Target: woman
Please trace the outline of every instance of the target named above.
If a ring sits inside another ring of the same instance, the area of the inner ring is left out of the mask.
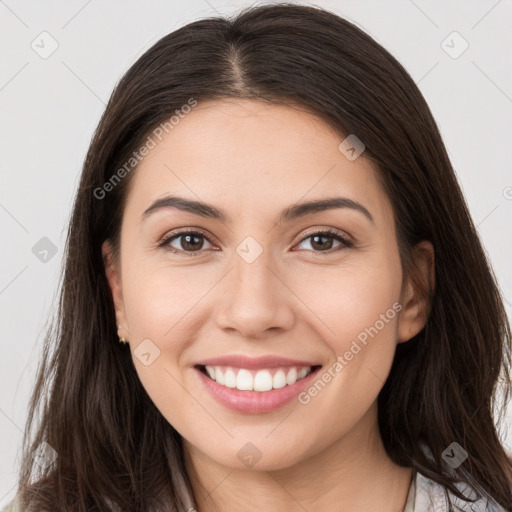
[[[510,329],[499,292],[430,110],[410,76],[390,54],[357,27],[327,11],[311,7],[282,4],[249,9],[231,21],[215,17],[191,23],[161,39],[130,68],[115,89],[89,148],[71,218],[57,326],[47,335],[45,355],[31,404],[17,503],[21,510],[176,510],[330,510],[343,511],[512,510],[512,463],[501,445],[493,418],[494,397],[502,376],[507,400],[510,362]],[[31,436],[38,407],[42,420]]]

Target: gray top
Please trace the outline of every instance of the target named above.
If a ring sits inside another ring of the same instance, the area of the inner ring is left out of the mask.
[[[468,512],[506,512],[504,508],[500,506],[490,497],[486,496],[474,502],[469,502],[461,499],[455,496],[438,483],[431,480],[416,471],[409,490],[405,508],[403,512],[450,512],[447,495],[449,495],[452,506],[452,510],[456,512],[460,510]],[[464,495],[473,499],[477,497],[474,489],[463,483],[457,483],[456,486]]]

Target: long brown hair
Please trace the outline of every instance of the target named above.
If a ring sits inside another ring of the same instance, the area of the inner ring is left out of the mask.
[[[196,102],[226,98],[247,98],[306,109],[333,126],[341,136],[354,133],[365,145],[364,156],[373,161],[393,205],[404,276],[416,276],[411,252],[418,241],[429,240],[435,248],[435,291],[425,283],[419,283],[430,296],[430,312],[425,328],[411,340],[398,346],[392,370],[378,398],[380,431],[388,454],[398,464],[411,467],[458,494],[453,482],[476,483],[506,509],[512,509],[512,464],[501,444],[493,418],[496,391],[502,377],[506,402],[510,394],[511,334],[499,289],[474,226],[432,114],[413,80],[395,58],[355,25],[321,8],[288,4],[280,4],[247,9],[233,19],[211,18],[193,22],[160,39],[125,73],[112,94],[87,153],[69,225],[57,315],[45,338],[44,353],[31,401],[24,443],[18,494],[23,511],[41,510],[78,511],[110,510],[111,503],[126,511],[187,510],[191,491],[183,460],[182,438],[155,407],[139,380],[128,348],[118,343],[112,298],[105,275],[101,249],[102,241],[111,240],[117,258],[122,214],[136,165],[118,173],[153,131],[193,98]],[[456,471],[448,471],[441,454],[454,441],[467,451],[468,459]],[[58,457],[42,471],[31,455],[45,441]]]

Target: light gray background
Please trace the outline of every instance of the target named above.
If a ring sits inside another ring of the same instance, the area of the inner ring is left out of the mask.
[[[0,412],[0,507],[14,497],[21,444],[29,396],[35,375],[44,328],[55,294],[70,209],[88,144],[115,83],[143,52],[164,35],[189,22],[202,17],[235,12],[252,2],[212,0],[166,1],[28,1],[0,0],[0,92],[1,120],[0,149],[1,159],[0,218],[1,224],[0,305],[2,314],[0,371],[1,379]],[[503,291],[509,316],[512,309],[512,246],[510,225],[512,216],[512,129],[512,77],[511,46],[512,2],[505,0],[454,1],[410,0],[317,0],[316,5],[330,9],[358,24],[388,50],[405,66],[424,94],[436,118],[480,234]],[[31,250],[45,236],[57,247],[57,254],[43,263]],[[51,48],[51,37],[39,35],[46,30],[58,44],[57,50],[45,60],[39,54]],[[458,53],[464,42],[451,32],[457,31],[470,47],[456,59],[445,52]],[[512,446],[512,435],[505,436],[506,446]]]

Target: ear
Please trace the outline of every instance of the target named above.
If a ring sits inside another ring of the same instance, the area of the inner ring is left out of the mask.
[[[429,292],[434,290],[435,282],[434,247],[429,241],[422,241],[415,246],[412,251],[413,263],[413,270],[402,290],[400,302],[404,308],[400,311],[398,330],[398,342],[400,343],[408,341],[420,332],[426,324],[430,309],[429,296]]]
[[[119,328],[118,333],[119,337],[129,340],[129,332],[124,303],[122,289],[121,275],[119,266],[114,260],[110,242],[107,239],[102,245],[102,253],[106,276],[112,295],[116,317],[116,322]]]

